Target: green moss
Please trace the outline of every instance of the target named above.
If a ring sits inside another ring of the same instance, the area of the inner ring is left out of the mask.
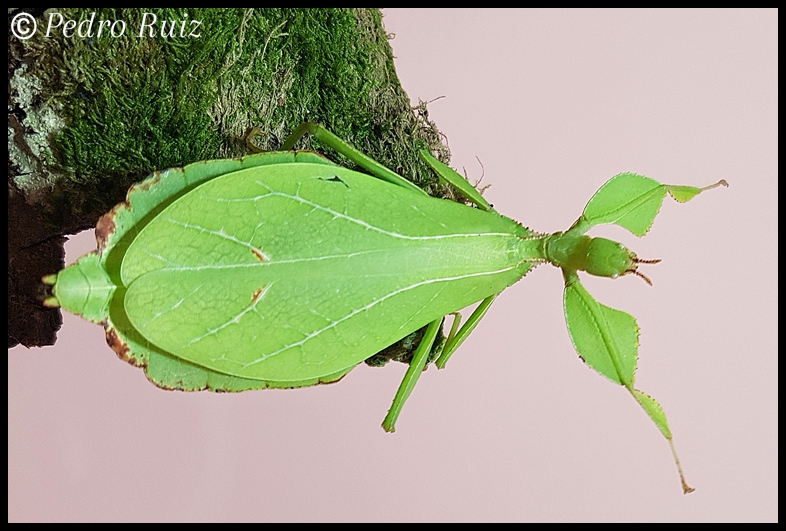
[[[48,132],[52,152],[43,158],[46,172],[59,176],[58,193],[51,194],[48,209],[55,219],[75,217],[58,211],[71,209],[95,219],[123,196],[128,185],[154,170],[206,159],[248,154],[243,135],[254,125],[266,132],[259,146],[274,150],[295,126],[305,120],[318,122],[388,166],[441,195],[431,172],[417,159],[417,148],[428,147],[448,157],[435,127],[413,110],[395,75],[391,52],[378,10],[308,9],[145,9],[157,17],[157,30],[164,21],[186,21],[186,34],[191,30],[190,20],[200,21],[199,37],[138,36],[144,13],[138,9],[58,9],[66,20],[87,21],[95,12],[94,33],[99,20],[124,20],[128,29],[119,39],[106,34],[89,37],[63,37],[58,31],[45,38],[42,32],[22,44],[30,61],[26,76],[33,76],[41,91],[38,105],[56,110],[65,125]],[[48,11],[39,24],[46,25]]]

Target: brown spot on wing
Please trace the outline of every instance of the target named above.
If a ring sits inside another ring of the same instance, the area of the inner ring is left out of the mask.
[[[252,304],[257,302],[258,298],[259,298],[263,291],[263,289],[262,288],[258,288],[253,294],[251,300]]]
[[[128,208],[129,204],[125,201],[118,204],[100,218],[96,226],[95,235],[97,242],[98,251],[100,252],[105,249],[110,237],[115,231],[115,224],[114,220],[116,213],[122,209]]]
[[[105,249],[111,236],[116,231],[115,216],[122,210],[131,210],[130,197],[136,193],[143,193],[153,188],[161,182],[161,171],[156,171],[141,182],[132,185],[129,189],[126,195],[126,200],[115,205],[112,209],[99,219],[95,232],[99,253]]]
[[[150,189],[154,188],[161,180],[161,171],[156,171],[140,182],[134,184],[130,187],[128,192],[127,197],[136,192],[143,192]],[[182,173],[184,169],[177,167],[172,169],[168,171],[178,171]]]
[[[105,325],[105,334],[107,343],[115,352],[119,358],[135,366],[140,367],[147,365],[135,357],[126,343],[120,338],[115,330],[112,326]]]

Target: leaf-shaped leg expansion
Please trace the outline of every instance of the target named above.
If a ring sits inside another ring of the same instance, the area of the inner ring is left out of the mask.
[[[702,192],[720,186],[728,187],[728,183],[724,180],[702,188],[689,186],[660,184],[653,179],[632,173],[623,173],[617,175],[608,181],[595,193],[586,206],[582,215],[574,224],[569,231],[578,234],[582,234],[594,226],[601,224],[617,224],[637,236],[643,236],[649,229],[662,204],[663,199],[668,192],[679,203],[685,203]]]
[[[672,435],[668,427],[665,415],[660,405],[651,397],[634,388],[634,375],[637,361],[638,327],[633,317],[626,313],[598,303],[581,284],[576,273],[563,271],[565,281],[564,306],[567,327],[574,346],[580,357],[593,369],[613,382],[626,388],[650,417],[669,443],[680,478],[684,494],[695,490],[687,485],[673,444]]]
[[[694,491],[685,481],[663,410],[654,399],[633,387],[637,356],[638,328],[633,317],[628,314],[599,304],[580,283],[575,267],[567,261],[562,266],[565,283],[564,304],[566,321],[571,339],[578,353],[589,366],[615,383],[625,386],[669,442],[674,460],[679,473],[684,494]],[[667,193],[680,203],[686,202],[704,191],[729,184],[724,180],[702,188],[690,186],[660,184],[653,179],[632,173],[622,173],[612,178],[595,193],[586,206],[582,215],[564,235],[565,241],[578,238],[595,225],[604,224],[616,224],[639,236],[643,236],[650,228]],[[635,273],[649,283],[649,279],[637,271],[636,263],[657,263],[657,260],[641,260],[633,253],[621,248],[628,256],[628,260],[621,260],[621,269],[591,273],[614,278],[627,273]],[[614,242],[600,242],[595,257],[590,250],[584,258],[590,264],[606,264],[612,254],[609,245]]]

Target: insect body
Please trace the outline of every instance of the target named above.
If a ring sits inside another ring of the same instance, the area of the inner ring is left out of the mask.
[[[701,192],[699,188],[662,185],[648,178],[632,174],[618,174],[596,193],[577,222],[566,233],[538,234],[499,214],[459,175],[424,151],[422,156],[440,176],[462,191],[478,208],[429,197],[414,185],[350,147],[318,125],[303,124],[279,151],[233,160],[209,161],[158,173],[130,190],[127,200],[101,219],[96,230],[100,249],[44,281],[54,286],[47,305],[59,306],[105,326],[110,345],[125,359],[145,367],[148,378],[161,387],[184,389],[242,390],[269,387],[299,387],[337,380],[361,362],[405,336],[428,326],[382,427],[390,431],[430,355],[444,316],[482,301],[460,330],[456,319],[435,363],[441,367],[482,318],[495,296],[539,264],[549,262],[561,268],[565,279],[565,315],[572,341],[582,358],[596,371],[628,389],[671,443],[671,435],[658,402],[633,387],[638,329],[631,315],[598,304],[579,282],[577,270],[611,278],[637,272],[641,260],[618,243],[583,234],[598,223],[616,223],[641,236],[647,231],[667,191],[683,202]],[[313,153],[286,151],[307,131],[342,153],[379,179],[336,165]]]

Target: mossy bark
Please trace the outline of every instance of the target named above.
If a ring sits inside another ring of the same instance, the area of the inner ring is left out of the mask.
[[[63,237],[94,226],[99,217],[123,198],[129,185],[155,170],[207,159],[248,155],[244,136],[254,126],[265,133],[254,142],[263,149],[274,149],[302,121],[317,121],[377,160],[440,197],[448,193],[417,158],[418,148],[429,148],[446,162],[449,155],[434,124],[428,121],[424,106],[412,107],[397,78],[381,14],[377,9],[61,9],[27,11],[36,18],[37,31],[25,41],[9,33],[9,134],[8,139],[9,163],[9,345],[41,346],[54,343],[61,320],[59,311],[41,307],[44,290],[40,278],[63,267]],[[123,35],[109,33],[109,23],[120,21],[126,26]],[[307,139],[301,148],[324,150]],[[64,29],[69,20],[75,24],[70,34]],[[19,11],[9,11],[9,26]],[[59,24],[47,34],[47,26]]]

